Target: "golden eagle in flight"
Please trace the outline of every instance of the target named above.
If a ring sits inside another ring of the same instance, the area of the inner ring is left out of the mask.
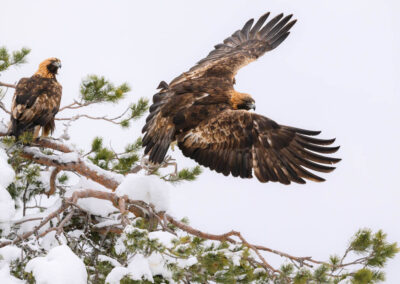
[[[59,109],[62,93],[62,86],[57,82],[56,77],[58,70],[61,66],[60,60],[56,58],[48,58],[40,64],[37,72],[31,78],[23,78],[18,82],[13,99],[11,110],[11,121],[8,134],[18,138],[23,132],[33,132],[33,137],[37,138],[42,127],[42,136],[47,136],[54,131],[55,127],[54,118]]]
[[[169,84],[161,82],[159,87],[160,91],[153,96],[153,102],[143,130],[143,145],[151,163],[157,164],[162,162],[171,143],[176,141],[185,156],[192,158],[200,164],[225,175],[231,174],[236,177],[251,178],[253,174],[262,182],[272,181],[287,184],[294,182],[303,184],[306,180],[323,181],[325,180],[306,169],[321,172],[331,172],[335,167],[324,165],[336,163],[341,160],[323,155],[336,152],[339,147],[325,147],[333,143],[335,139],[323,140],[311,136],[319,135],[320,131],[313,131],[281,125],[268,118],[250,111],[255,108],[255,100],[248,94],[234,91],[235,75],[239,69],[280,45],[288,37],[290,28],[296,23],[291,14],[285,17],[281,14],[268,21],[269,13],[265,13],[253,26],[254,20],[250,20],[239,30],[226,39],[188,71],[176,78]]]

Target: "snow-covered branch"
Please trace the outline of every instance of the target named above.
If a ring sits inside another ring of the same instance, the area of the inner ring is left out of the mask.
[[[67,171],[73,171],[94,181],[114,191],[122,180],[123,176],[119,174],[107,171],[97,166],[83,160],[82,159],[77,152],[68,152],[60,155],[54,154],[48,155],[41,152],[38,148],[24,146],[22,149],[20,154],[23,158],[31,160],[37,163],[42,165],[55,167],[60,170]],[[55,145],[50,142],[46,142],[46,144],[50,144],[51,146],[58,147],[58,145]]]

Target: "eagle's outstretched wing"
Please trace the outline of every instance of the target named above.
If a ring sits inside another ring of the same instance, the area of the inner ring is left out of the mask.
[[[275,48],[283,42],[289,34],[289,29],[297,22],[294,20],[290,21],[292,14],[283,18],[283,14],[279,14],[264,25],[270,13],[262,15],[253,27],[254,19],[248,21],[241,30],[238,30],[220,44],[216,45],[214,50],[209,53],[208,56],[200,61],[188,71],[173,80],[170,84],[170,86],[180,83],[188,79],[193,79],[201,77],[205,75],[224,76],[228,76],[232,81],[238,70],[244,66],[255,60],[266,52]]]
[[[178,138],[178,145],[184,155],[195,160],[200,164],[225,175],[239,176],[243,178],[252,178],[252,169],[260,182],[277,181],[284,184],[290,184],[290,182],[305,183],[303,178],[315,181],[323,181],[325,180],[306,169],[310,169],[319,172],[329,172],[336,168],[323,164],[332,164],[341,160],[320,154],[328,154],[336,152],[339,147],[325,147],[333,143],[335,139],[325,140],[309,137],[319,135],[320,131],[312,131],[280,125],[266,117],[246,111],[225,110],[215,117],[203,122],[193,129]]]

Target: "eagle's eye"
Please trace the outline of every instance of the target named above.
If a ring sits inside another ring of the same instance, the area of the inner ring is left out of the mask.
[[[57,74],[59,68],[61,68],[61,62],[59,61],[52,61],[47,67],[48,71],[54,74]]]

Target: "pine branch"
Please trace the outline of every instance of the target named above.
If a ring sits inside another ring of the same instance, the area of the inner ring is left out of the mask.
[[[70,198],[65,198],[61,206],[56,210],[43,219],[41,223],[31,231],[27,232],[13,240],[1,242],[0,247],[21,242],[35,234],[37,239],[43,237],[51,231],[56,231],[59,235],[65,226],[69,223],[75,211],[74,207],[80,210],[84,210],[77,205],[78,199],[87,198],[95,198],[110,201],[119,211],[121,215],[121,222],[124,227],[131,223],[126,217],[126,212],[131,212],[140,217],[154,215],[159,223],[167,222],[184,231],[199,238],[223,242],[229,242],[235,245],[241,245],[253,251],[259,260],[259,261],[248,255],[248,260],[264,267],[271,279],[287,279],[296,283],[302,279],[316,279],[322,281],[328,276],[339,279],[344,279],[351,274],[337,274],[329,273],[329,269],[336,270],[347,266],[366,263],[368,257],[361,258],[352,262],[335,265],[320,261],[315,260],[310,257],[297,257],[262,246],[251,244],[237,231],[231,231],[224,234],[217,235],[203,232],[188,225],[163,212],[156,212],[153,207],[148,205],[141,201],[132,200],[125,196],[117,196],[115,193],[86,189],[87,190],[75,191]],[[279,269],[275,268],[268,263],[260,251],[266,251],[286,258],[298,264],[299,269],[304,266],[313,267],[309,263],[324,264],[316,269],[313,276],[309,271],[302,269],[294,276],[289,276],[293,273],[289,266],[283,266]],[[385,235],[380,232],[375,234],[373,241],[385,248],[386,254],[386,259],[392,257],[398,250],[395,244],[385,244],[384,239]],[[51,227],[38,235],[39,230],[52,219],[66,211],[70,206],[72,209],[65,218],[59,221],[58,225]],[[364,268],[353,274],[354,278],[361,279],[368,277],[372,279],[374,276],[370,270]],[[113,232],[121,234],[121,230],[117,228],[112,228]],[[19,223],[37,220],[37,218],[19,221]],[[360,242],[360,237],[356,235],[355,240]],[[388,251],[388,247],[393,247],[393,251]],[[379,275],[375,277],[383,277]],[[107,232],[110,232],[111,228]]]
[[[16,66],[21,64],[26,63],[26,57],[30,52],[31,50],[27,48],[22,48],[22,49],[18,51],[14,51],[10,54],[6,47],[0,47],[0,72],[7,70],[10,67],[14,65]]]

